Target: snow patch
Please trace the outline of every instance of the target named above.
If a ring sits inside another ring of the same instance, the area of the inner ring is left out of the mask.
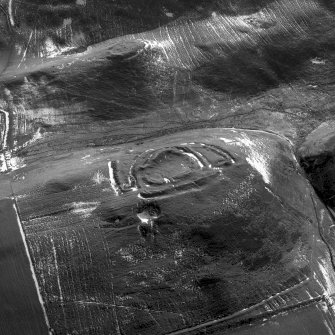
[[[135,258],[134,257],[129,251],[129,250],[122,248],[117,252],[124,260],[126,260],[128,262],[133,263],[135,262]]]
[[[24,159],[19,157],[11,157],[9,161],[10,169],[12,171],[13,171],[17,170],[26,166],[25,162],[24,164]]]
[[[99,204],[99,202],[74,202],[70,204],[70,207],[73,208],[73,212],[85,218],[89,217],[94,210],[96,209]]]
[[[331,274],[333,270],[331,268],[330,264],[329,264],[324,260],[320,260],[322,261],[318,262],[319,268],[321,272],[326,283],[326,285],[325,289],[328,295],[331,295],[335,293],[335,284],[333,278],[331,278]]]
[[[108,163],[109,175],[110,183],[114,192],[116,196],[119,196],[120,192],[119,188],[116,181],[114,177],[114,171],[112,166],[112,162],[110,160]]]
[[[233,139],[229,139],[222,137],[220,137],[220,141],[221,140],[227,144],[232,144],[237,146],[241,146],[241,143],[238,141],[234,139],[233,141]]]
[[[235,142],[233,140],[224,138],[225,137],[220,137],[220,140],[225,141],[223,142],[228,143]]]
[[[53,42],[51,38],[47,38],[44,44],[45,51],[46,53],[46,57],[51,58],[52,58],[56,57],[64,52],[68,51],[75,48],[73,46],[69,47],[70,46],[64,47],[59,47]],[[70,21],[66,21],[67,24]]]
[[[150,217],[147,216],[146,213],[140,213],[136,215],[138,216],[137,217],[140,219],[141,223],[145,224],[149,224],[150,220]]]
[[[2,152],[0,155],[0,164],[1,164],[0,168],[0,172],[6,172],[7,170],[7,166],[4,154]]]
[[[5,149],[7,148],[7,143],[9,127],[9,113],[6,111],[2,109],[0,109],[0,113],[3,113],[5,118],[5,129],[4,133],[3,144],[2,148]],[[6,94],[6,91],[5,92]]]
[[[92,179],[95,183],[100,185],[102,182],[107,181],[108,181],[108,178],[105,177],[102,172],[98,170],[94,175]]]
[[[9,20],[12,27],[14,27],[15,23],[13,13],[13,0],[9,0],[8,4],[8,8]]]
[[[318,58],[314,58],[312,59],[311,60],[312,64],[319,65],[325,65],[326,63],[326,61],[322,59]]]
[[[185,152],[184,154],[188,156],[193,160],[199,165],[201,169],[205,167],[204,166],[200,160],[193,154],[191,153]]]
[[[41,132],[41,128],[38,128],[37,131],[36,131],[31,139],[23,144],[22,146],[23,148],[35,142],[43,137],[43,134]]]
[[[247,158],[246,159],[249,164],[261,174],[263,179],[266,184],[270,184],[271,182],[271,174],[269,170],[269,165],[266,157],[264,152],[262,152],[262,143],[258,143],[258,141],[251,141],[249,137],[245,134],[244,133],[242,138],[240,138],[240,142],[244,144],[249,150],[249,154]]]

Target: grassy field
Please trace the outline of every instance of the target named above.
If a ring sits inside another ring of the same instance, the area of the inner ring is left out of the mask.
[[[335,110],[334,82],[334,18],[332,5],[324,1],[151,1],[96,2],[88,1],[13,2],[15,12],[12,44],[3,41],[3,60],[10,58],[9,66],[3,65],[0,80],[0,108],[8,113],[8,123],[1,127],[2,147],[7,170],[0,175],[1,197],[10,197],[13,189],[48,318],[56,334],[166,334],[227,317],[235,320],[220,323],[218,332],[255,322],[255,334],[260,329],[275,331],[277,322],[282,325],[277,334],[286,334],[295,320],[313,333],[315,324],[325,330],[334,318],[330,302],[334,293],[331,257],[335,245],[331,219],[307,182],[294,156],[297,148],[309,132],[324,121],[333,118]],[[7,200],[1,203],[13,222],[11,202]],[[261,317],[269,319],[269,328],[258,326]],[[314,317],[319,321],[308,323],[304,320]],[[4,234],[14,234],[4,225]],[[321,327],[319,319],[328,323]]]

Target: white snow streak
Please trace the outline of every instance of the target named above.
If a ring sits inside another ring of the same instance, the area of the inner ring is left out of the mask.
[[[261,149],[261,143],[258,143],[254,141],[251,141],[249,137],[245,134],[243,133],[243,137],[239,139],[241,143],[243,143],[249,150],[249,154],[247,158],[246,157],[247,162],[259,172],[262,176],[265,183],[270,184],[271,178],[271,173],[270,173],[267,159]]]

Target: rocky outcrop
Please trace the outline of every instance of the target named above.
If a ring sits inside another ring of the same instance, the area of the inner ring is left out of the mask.
[[[328,121],[323,123],[316,129],[306,137],[305,141],[299,149],[299,154],[301,165],[305,170],[310,181],[319,195],[325,202],[328,206],[335,207],[335,121]]]

